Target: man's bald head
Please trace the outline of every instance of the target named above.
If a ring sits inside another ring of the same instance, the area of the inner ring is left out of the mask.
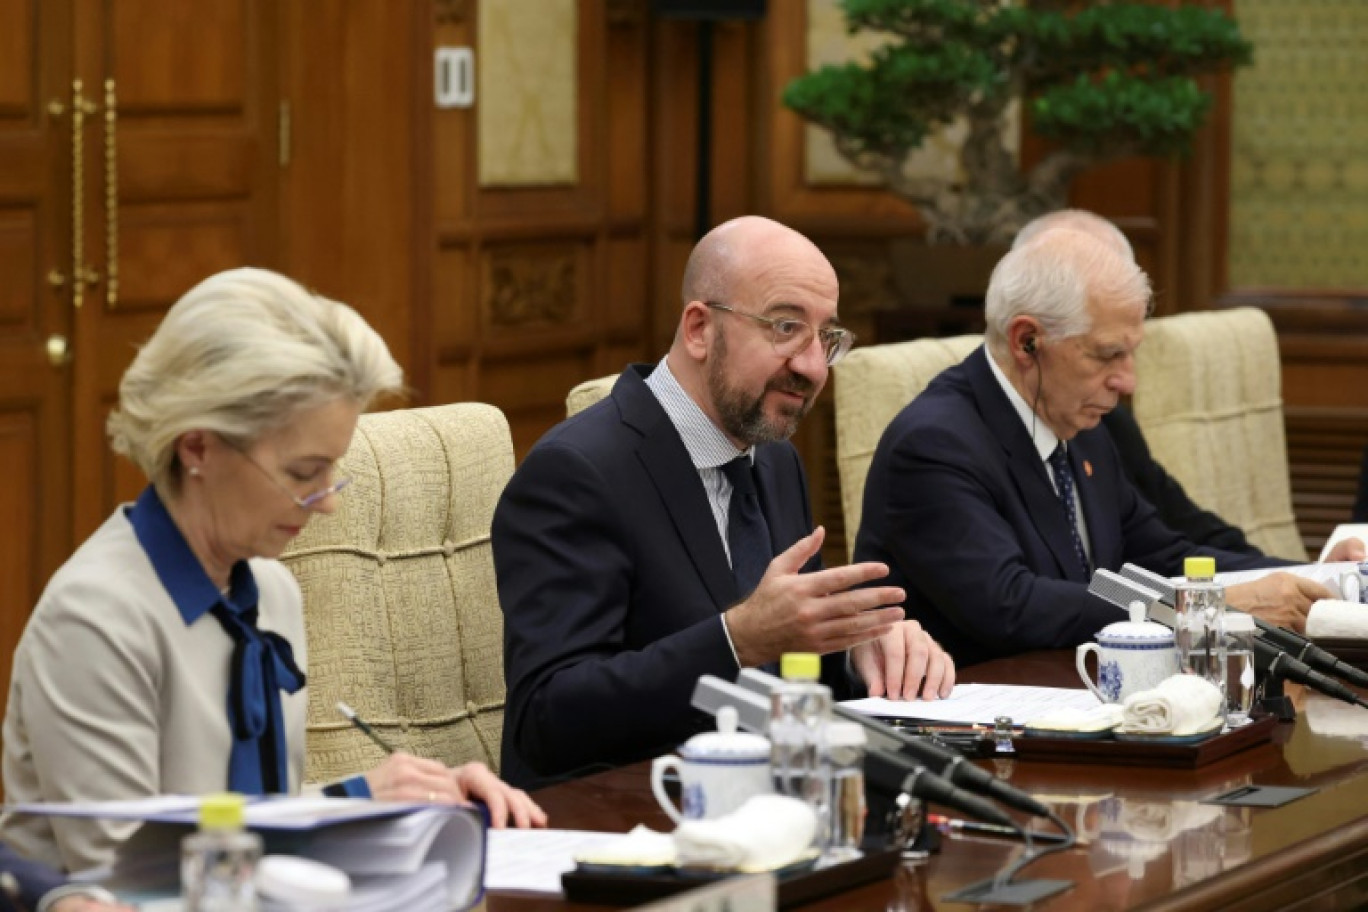
[[[805,259],[814,258],[830,268],[820,250],[806,237],[781,223],[759,216],[742,216],[723,223],[704,236],[693,249],[685,269],[681,290],[681,306],[693,301],[727,303],[735,297],[737,291],[762,273],[767,265],[784,262],[792,258]]]

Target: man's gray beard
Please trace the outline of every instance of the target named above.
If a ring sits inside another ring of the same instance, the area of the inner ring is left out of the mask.
[[[777,420],[771,420],[764,412],[764,394],[773,388],[786,388],[785,384],[775,384],[772,377],[759,397],[751,398],[744,392],[728,385],[722,366],[727,350],[724,335],[719,334],[714,346],[712,362],[709,366],[707,379],[709,391],[724,431],[734,438],[745,442],[748,446],[786,440],[794,434],[800,420],[810,408],[812,402],[807,400],[797,414],[783,415]],[[800,385],[806,384],[806,379],[794,375]]]

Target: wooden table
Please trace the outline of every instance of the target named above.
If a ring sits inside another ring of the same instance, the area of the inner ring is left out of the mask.
[[[1368,712],[1290,687],[1299,710],[1297,721],[1279,726],[1270,742],[1193,770],[1013,760],[980,761],[1011,783],[1048,802],[1090,842],[1031,864],[1019,877],[1072,879],[1076,887],[1032,907],[1043,912],[1058,910],[1184,909],[1323,910],[1358,908],[1368,904]],[[1022,851],[1019,843],[988,838],[946,839],[942,850],[927,861],[903,865],[894,876],[803,908],[825,912],[964,910],[970,906],[942,901],[943,895],[993,875]],[[671,827],[649,791],[645,764],[603,773],[540,791],[536,795],[556,828],[625,831],[640,823],[665,831]],[[961,681],[1078,686],[1072,652],[1046,652],[963,669]],[[1279,808],[1263,810],[1225,808],[1197,803],[1245,784],[1315,787],[1317,793]],[[543,897],[502,893],[488,897],[488,912],[535,912],[600,908]]]

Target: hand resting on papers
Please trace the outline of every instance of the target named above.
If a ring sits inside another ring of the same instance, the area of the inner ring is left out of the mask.
[[[450,768],[439,762],[397,752],[365,776],[373,797],[378,800],[401,801],[425,801],[433,803],[465,803],[475,800],[483,801],[489,809],[491,826],[498,829],[511,825],[521,828],[547,826],[547,815],[524,791],[505,784],[484,764],[476,762]]]
[[[1269,623],[1301,633],[1305,630],[1306,618],[1312,604],[1319,600],[1336,598],[1336,594],[1320,583],[1285,572],[1277,572],[1253,581],[1229,586],[1226,590],[1226,601],[1232,607],[1246,611]]]

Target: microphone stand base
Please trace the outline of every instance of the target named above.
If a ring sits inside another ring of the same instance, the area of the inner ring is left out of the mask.
[[[1045,879],[1012,881],[998,885],[993,878],[973,884],[942,897],[942,901],[977,904],[996,904],[1018,906],[1026,906],[1072,888],[1073,881]]]

